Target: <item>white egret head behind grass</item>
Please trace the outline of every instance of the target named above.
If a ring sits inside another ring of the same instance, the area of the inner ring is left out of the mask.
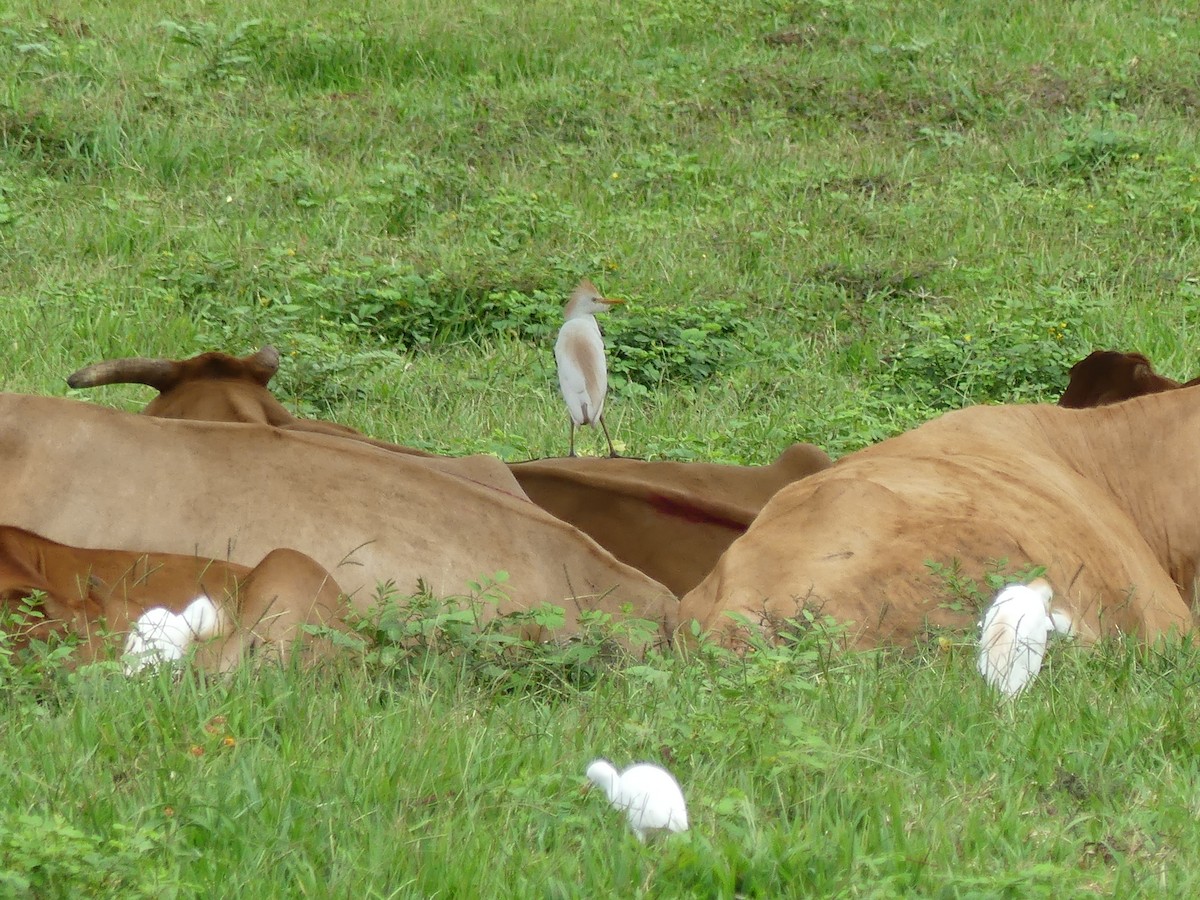
[[[606,759],[598,759],[590,763],[586,771],[587,778],[603,791],[613,807],[626,812],[630,826],[640,841],[645,841],[648,833],[661,831],[680,832],[689,828],[685,801],[679,785],[670,772],[656,765],[645,763],[635,764],[620,772]]]
[[[208,595],[201,595],[191,602],[180,614],[191,632],[193,640],[207,640],[217,635],[221,626],[222,620],[221,611]]]
[[[1070,618],[1064,612],[1051,610],[1052,590],[1047,581],[1038,577],[1027,584],[1011,584],[1002,589],[989,606],[981,621],[978,667],[985,680],[1008,698],[1018,694],[1039,674],[1050,635],[1056,632],[1069,635],[1073,630]]]
[[[569,455],[574,456],[574,431],[577,426],[600,424],[608,443],[610,456],[617,456],[603,418],[603,410],[607,388],[607,369],[603,341],[595,315],[625,301],[604,297],[592,283],[585,279],[575,288],[564,310],[565,321],[560,330],[555,347],[555,354],[561,391],[570,416],[570,434]]]

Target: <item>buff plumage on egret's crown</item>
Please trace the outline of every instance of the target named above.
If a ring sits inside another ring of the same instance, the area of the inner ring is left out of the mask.
[[[575,288],[564,310],[564,321],[555,346],[555,355],[561,391],[570,416],[570,437],[569,456],[575,456],[574,431],[577,426],[600,424],[608,443],[610,457],[617,455],[603,418],[603,410],[607,388],[607,371],[603,340],[595,316],[624,301],[619,299],[603,297],[593,283],[585,279]]]

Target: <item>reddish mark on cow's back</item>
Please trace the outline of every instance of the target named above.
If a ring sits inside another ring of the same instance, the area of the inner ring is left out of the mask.
[[[739,521],[709,511],[687,502],[678,500],[659,494],[651,494],[648,499],[651,506],[655,511],[661,514],[696,524],[709,524],[741,532],[745,531],[746,525]]]

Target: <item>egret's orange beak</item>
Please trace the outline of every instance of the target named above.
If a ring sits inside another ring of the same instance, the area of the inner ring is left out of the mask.
[[[619,305],[624,304],[628,301],[618,298],[602,298],[602,302],[608,305]]]

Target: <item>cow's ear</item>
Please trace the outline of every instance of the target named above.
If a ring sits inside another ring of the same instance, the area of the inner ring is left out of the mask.
[[[276,372],[280,363],[280,356],[278,350],[271,345],[266,345],[257,352],[246,359],[250,367],[252,378],[265,387],[270,381]]]
[[[1155,377],[1155,373],[1149,364],[1145,362],[1137,362],[1134,366],[1132,372],[1132,377],[1135,382],[1140,383],[1151,380]]]

